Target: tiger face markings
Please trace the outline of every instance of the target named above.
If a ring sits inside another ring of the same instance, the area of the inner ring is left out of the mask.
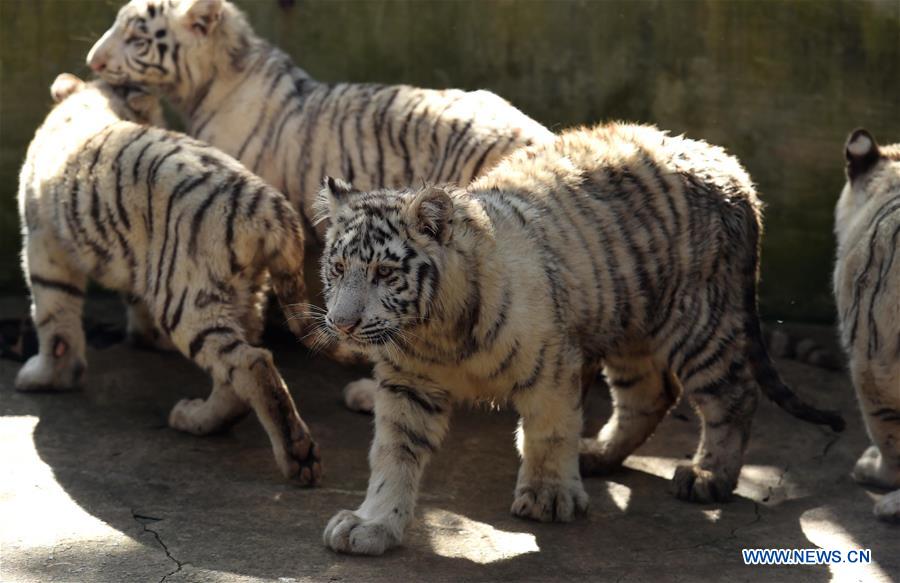
[[[322,269],[331,333],[365,347],[375,363],[375,436],[370,455],[371,475],[366,497],[358,509],[338,512],[325,528],[324,543],[340,553],[377,554],[400,543],[412,514],[423,468],[446,435],[451,407],[458,401],[512,402],[521,416],[517,443],[522,459],[511,508],[513,515],[543,521],[569,521],[589,506],[579,470],[594,474],[614,469],[649,436],[683,393],[697,410],[704,426],[693,462],[679,467],[672,481],[677,497],[701,503],[728,499],[736,486],[760,388],[781,407],[802,419],[843,429],[841,417],[803,404],[781,381],[764,347],[757,309],[758,248],[761,229],[760,204],[748,175],[734,158],[706,143],[670,136],[651,127],[612,124],[561,134],[554,143],[519,150],[465,190],[428,186],[417,190],[361,192],[336,181],[326,181],[318,207],[331,217]],[[581,440],[583,379],[604,364],[613,395],[614,413],[595,439]],[[406,248],[409,266],[391,284],[348,276],[374,269],[387,251],[402,256]],[[376,316],[391,333],[387,343],[357,333]]]
[[[326,334],[335,329],[341,333],[341,339],[359,346],[395,343],[408,322],[422,321],[428,317],[441,268],[440,257],[430,256],[429,226],[418,227],[418,216],[398,214],[399,206],[382,208],[362,221],[357,208],[331,215],[344,228],[342,237],[329,243],[323,254],[321,270],[332,276],[325,278],[323,292],[328,310],[326,325],[322,331]],[[353,192],[349,185],[328,177],[324,185],[334,197],[347,197]],[[419,210],[420,214],[449,212],[449,207],[435,208],[427,201]]]
[[[849,135],[845,149],[847,181],[836,207],[835,230],[838,244],[834,286],[842,344],[849,358],[850,371],[866,426],[873,445],[864,452],[855,465],[852,475],[858,482],[885,488],[900,488],[900,144],[881,147],[868,131],[859,128]],[[875,516],[888,521],[900,521],[900,490],[884,497],[874,508]]]
[[[299,218],[285,198],[230,158],[189,137],[139,123],[153,110],[145,95],[98,81],[86,84],[71,76],[61,76],[52,88],[58,102],[34,137],[20,179],[19,202],[24,235],[23,267],[32,295],[32,314],[38,334],[39,353],[23,365],[14,382],[17,390],[66,389],[80,385],[85,369],[85,346],[80,314],[88,278],[125,294],[133,314],[128,330],[151,331],[206,370],[214,381],[210,398],[177,402],[168,417],[171,428],[202,435],[224,429],[253,410],[268,433],[277,463],[284,476],[312,485],[322,476],[318,450],[267,350],[256,347],[262,323],[261,303],[268,284],[288,313],[291,331],[302,336],[307,303],[303,277],[303,238]]]
[[[127,82],[152,86],[178,84],[183,76],[190,76],[193,64],[188,61],[188,54],[197,47],[199,38],[207,35],[216,24],[221,6],[219,2],[208,0],[181,1],[173,0],[138,0],[125,5],[118,14],[115,25],[101,37],[88,54],[88,65],[109,82],[115,84]]]

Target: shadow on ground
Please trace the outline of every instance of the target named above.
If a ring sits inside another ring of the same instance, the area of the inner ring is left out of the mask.
[[[87,388],[77,393],[19,395],[11,387],[18,364],[0,360],[0,437],[4,477],[0,491],[3,581],[249,581],[262,579],[347,581],[566,580],[574,579],[647,581],[712,580],[889,580],[900,577],[899,529],[875,522],[870,513],[874,494],[855,486],[846,474],[867,442],[846,376],[783,360],[778,366],[798,391],[819,404],[844,410],[850,427],[842,436],[794,420],[767,402],[761,404],[736,499],[728,504],[703,506],[678,502],[667,493],[675,463],[690,457],[699,435],[695,417],[681,405],[617,475],[585,482],[593,504],[588,516],[568,525],[541,525],[514,519],[508,512],[518,464],[511,440],[516,418],[509,412],[464,409],[456,414],[449,439],[427,471],[417,518],[405,547],[375,559],[340,556],[327,551],[320,540],[323,527],[335,510],[357,506],[366,487],[371,418],[346,411],[340,404],[340,387],[366,371],[345,369],[287,343],[276,347],[276,359],[325,455],[326,475],[323,486],[309,491],[281,481],[262,430],[252,416],[224,435],[198,439],[166,428],[167,411],[179,398],[205,396],[209,384],[202,373],[177,355],[140,352],[121,345],[90,352]],[[753,567],[742,564],[741,548],[871,548],[875,565]],[[11,317],[19,307],[0,303],[0,316]],[[598,409],[608,411],[608,395],[597,395]],[[107,305],[101,313],[117,313]]]

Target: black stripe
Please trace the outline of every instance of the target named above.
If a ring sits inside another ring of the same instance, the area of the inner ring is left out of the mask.
[[[425,412],[433,415],[443,413],[444,409],[440,404],[434,403],[425,395],[409,386],[396,384],[380,383],[380,387],[400,397],[404,398]]]
[[[536,363],[531,373],[528,378],[522,381],[517,381],[513,386],[511,392],[514,394],[522,390],[527,389],[535,385],[539,379],[545,365],[545,358],[547,347],[547,345],[543,345],[539,352]]]
[[[72,284],[52,279],[46,278],[32,274],[30,278],[32,285],[53,289],[75,297],[84,297],[84,291],[76,286]]]
[[[240,198],[245,183],[243,179],[235,184],[231,194],[230,207],[226,223],[226,245],[229,255],[230,268],[233,273],[237,273],[240,269],[235,251],[233,246],[234,234],[234,225]]]
[[[237,339],[225,345],[223,345],[218,352],[219,356],[231,353],[244,343],[244,340]]]
[[[195,213],[192,219],[191,231],[188,248],[188,252],[192,257],[195,256],[197,248],[197,241],[203,220],[208,210],[218,196],[225,192],[231,182],[235,180],[234,175],[219,185],[208,194],[206,198]],[[239,177],[235,185],[240,184],[242,189],[243,184],[247,180],[243,177]]]
[[[413,445],[419,448],[428,450],[429,452],[433,453],[437,450],[437,446],[432,443],[426,436],[416,432],[409,427],[399,422],[395,421],[393,424],[394,428],[400,433]]]
[[[182,315],[185,301],[186,297],[187,289],[185,288],[182,293],[178,304],[170,322],[168,326],[168,331],[171,332],[175,330],[178,326],[180,322]]]
[[[189,354],[192,359],[196,357],[197,354],[203,347],[207,337],[213,335],[234,334],[235,330],[228,326],[216,326],[202,330],[196,334],[189,344]]]

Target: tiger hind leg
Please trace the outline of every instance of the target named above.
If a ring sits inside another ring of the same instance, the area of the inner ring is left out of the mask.
[[[212,396],[202,403],[180,402],[169,415],[174,428],[194,433],[209,433],[236,421],[248,407],[255,412],[269,437],[277,464],[285,477],[295,479],[304,485],[311,485],[319,481],[322,472],[318,449],[307,426],[300,416],[286,385],[275,367],[271,353],[264,349],[250,345],[245,337],[238,318],[224,310],[198,310],[182,320],[173,335],[173,340],[182,352],[211,374],[215,387]]]
[[[751,369],[741,353],[734,348],[744,344],[738,339],[729,343],[734,347],[725,349],[721,357],[699,355],[700,363],[693,365],[680,377],[685,393],[701,420],[702,428],[700,442],[691,464],[677,466],[673,481],[674,494],[680,499],[703,503],[729,500],[737,484],[743,461],[743,454],[749,438],[752,419],[758,400],[758,388]]]
[[[82,314],[86,276],[65,263],[66,253],[50,234],[38,231],[27,234],[25,253],[26,271],[32,294],[32,316],[38,336],[39,352],[28,360],[16,376],[14,387],[20,391],[76,389],[82,382],[86,367],[85,350],[85,337],[82,322]]]
[[[579,461],[582,476],[606,474],[619,467],[625,459],[629,455],[650,437],[657,426],[678,398],[678,385],[671,373],[656,366],[650,357],[623,359],[609,359],[606,364],[606,373],[613,399],[613,411],[610,418],[594,438],[583,438],[580,443]]]
[[[856,463],[852,476],[859,483],[885,488],[900,488],[900,390],[896,374],[900,374],[900,366],[894,367],[895,371],[881,370],[879,375],[868,367],[858,367],[853,363],[853,379],[867,430],[873,445],[866,450]]]

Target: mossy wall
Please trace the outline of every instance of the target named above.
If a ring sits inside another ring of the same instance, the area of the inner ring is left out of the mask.
[[[648,122],[725,146],[745,163],[768,205],[763,264],[763,309],[767,317],[827,321],[833,317],[829,278],[833,259],[832,209],[843,183],[842,141],[853,127],[866,126],[885,142],[900,141],[900,6],[897,0],[696,1],[480,0],[298,0],[286,9],[276,0],[240,1],[258,32],[289,52],[301,66],[320,79],[409,83],[434,87],[488,88],[502,95],[554,130],[614,118]],[[50,105],[48,86],[59,71],[87,74],[83,59],[92,43],[112,22],[119,3],[83,0],[0,0],[0,291],[22,291],[17,259],[19,240],[15,200],[18,169],[31,136]]]

